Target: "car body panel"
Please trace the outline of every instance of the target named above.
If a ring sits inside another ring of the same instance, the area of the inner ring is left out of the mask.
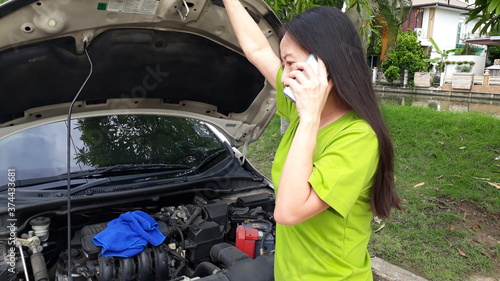
[[[0,24],[5,35],[0,38],[0,84],[3,88],[0,94],[0,139],[24,128],[66,119],[71,103],[81,89],[72,109],[72,116],[77,118],[110,114],[154,114],[181,116],[203,120],[217,127],[229,140],[234,147],[257,140],[274,114],[275,92],[258,71],[244,57],[234,35],[221,1],[121,1],[111,0],[106,2],[67,0],[28,1],[13,0],[0,5]],[[245,5],[277,53],[279,42],[276,31],[281,23],[263,1],[248,1]]]
[[[273,279],[273,265],[275,224],[273,217],[275,198],[272,183],[256,169],[237,148],[258,138],[275,114],[275,92],[260,73],[244,56],[220,0],[10,0],[0,5],[0,169],[3,175],[0,185],[0,280],[138,280],[261,281]],[[105,256],[93,241],[96,235],[108,229],[107,225],[128,212],[143,211],[159,224],[158,230],[167,238],[159,245],[148,244],[135,257]],[[242,2],[277,54],[279,45],[277,32],[281,24],[268,5],[261,1],[251,0]],[[260,235],[252,238],[253,248],[249,251],[244,236],[247,229]]]

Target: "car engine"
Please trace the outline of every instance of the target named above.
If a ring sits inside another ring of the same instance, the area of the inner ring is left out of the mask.
[[[32,215],[27,226],[21,232],[17,232],[15,251],[10,251],[14,245],[4,239],[0,240],[0,274],[2,280],[33,280],[37,281],[94,280],[200,280],[204,281],[213,280],[247,281],[273,280],[273,266],[275,227],[273,218],[274,196],[268,192],[234,195],[229,198],[210,199],[197,195],[191,200],[159,200],[154,204],[138,203],[134,206],[130,204],[108,207],[101,209],[89,208],[78,211],[73,215],[71,249],[69,253],[66,248],[64,216],[60,216],[47,212],[39,216]],[[151,216],[158,224],[158,230],[167,237],[159,246],[149,244],[141,253],[131,257],[106,257],[101,254],[101,248],[95,245],[92,238],[106,228],[108,222],[122,213],[134,210],[142,210]],[[71,278],[68,277],[68,253],[71,261]],[[178,204],[162,205],[173,201],[182,202]]]

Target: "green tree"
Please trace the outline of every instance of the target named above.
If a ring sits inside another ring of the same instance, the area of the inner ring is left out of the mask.
[[[408,19],[411,10],[412,2],[408,0],[378,0],[378,7],[375,11],[373,18],[373,21],[380,26],[381,49],[380,54],[382,60],[385,60],[394,47],[396,42],[396,39],[401,30],[402,24]]]
[[[346,5],[346,13],[351,19],[356,27],[359,31],[363,44],[365,50],[369,48],[369,41],[373,42],[370,52],[372,55],[374,50],[381,50],[382,53],[378,52],[375,54],[383,57],[394,45],[395,40],[402,24],[407,18],[411,9],[411,0],[312,0],[265,0],[270,6],[280,19],[286,22],[290,20],[298,14],[307,10],[312,7],[320,5],[341,8]],[[381,44],[377,42],[381,40]]]
[[[344,3],[344,0],[282,0],[264,0],[273,10],[280,19],[286,22],[290,21],[293,18],[297,15],[315,6],[320,6],[318,5],[327,6],[332,6],[341,9]]]
[[[374,55],[373,52],[376,48],[380,51],[375,55],[380,55],[382,60],[386,59],[386,56],[395,44],[395,40],[398,34],[401,30],[401,26],[406,20],[411,9],[411,0],[381,0],[375,1],[365,0],[361,1],[355,0],[348,0],[346,3],[346,14],[350,17],[354,24],[358,29],[360,34],[364,49],[368,49],[367,54]]]
[[[493,63],[494,60],[496,59],[500,59],[500,46],[489,46],[488,49],[488,59]]]
[[[219,150],[221,145],[211,137],[204,137],[211,134],[203,125],[196,121],[182,118],[144,115],[120,115],[79,119],[75,128],[81,131],[81,136],[84,146],[79,148],[75,158],[78,163],[98,167],[104,167],[119,164],[160,164],[164,163],[189,165],[198,163],[190,163],[195,159],[203,159],[214,152],[208,149]]]
[[[469,12],[469,17],[467,22],[470,22],[474,20],[479,19],[479,20],[474,26],[472,30],[473,34],[476,30],[480,30],[480,35],[486,34],[491,31],[496,32],[500,32],[500,0],[475,0],[473,6],[474,4],[474,9]]]
[[[367,55],[370,56],[379,56],[381,53],[382,42],[381,40],[380,31],[376,26],[368,38]]]
[[[493,63],[494,60],[496,59],[500,59],[500,46],[488,46],[488,59]],[[500,33],[490,33],[491,36],[500,36]]]
[[[409,70],[408,83],[411,88],[413,84],[414,73],[417,72],[426,70],[427,64],[424,60],[426,57],[421,46],[417,39],[416,33],[410,29],[407,32],[401,33],[397,36],[396,45],[393,51],[389,55],[388,59],[382,63],[382,70],[386,75],[386,70],[389,77],[385,78],[390,82],[400,77],[398,75],[394,75],[395,72],[399,74],[404,70]]]

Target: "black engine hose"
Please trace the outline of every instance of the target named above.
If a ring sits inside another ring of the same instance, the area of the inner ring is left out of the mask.
[[[185,240],[183,232],[179,227],[175,226],[172,228],[176,229],[180,236],[181,240],[181,246],[179,246],[183,249],[181,250],[185,250],[186,244],[185,245]]]
[[[175,278],[177,278],[180,273],[186,266],[186,262],[184,261],[182,261],[178,268],[172,273],[172,277]]]
[[[210,255],[212,259],[212,261],[217,262],[221,262],[228,267],[239,261],[246,259],[250,259],[250,257],[245,253],[228,243],[220,243],[213,246],[210,251]]]
[[[267,223],[269,227],[268,228],[264,234],[260,242],[260,254],[263,255],[265,254],[264,245],[264,243],[268,235],[271,233],[273,226],[271,222],[266,220],[261,220],[262,222]]]
[[[214,264],[210,262],[201,262],[196,268],[191,277],[202,277],[214,274],[221,271],[221,269]]]
[[[192,223],[201,213],[202,212],[201,207],[199,207],[195,209],[193,213],[186,222],[185,224],[181,225],[180,226],[181,230],[183,231],[189,227]]]
[[[248,255],[235,247],[227,243],[221,243],[213,246],[210,252],[213,262],[215,263],[219,261],[225,265],[228,269],[197,279],[200,281],[270,281],[274,280],[274,257],[268,256],[259,256],[252,260]]]

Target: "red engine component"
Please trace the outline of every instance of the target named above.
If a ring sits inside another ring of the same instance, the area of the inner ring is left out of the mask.
[[[257,229],[250,228],[246,228],[242,225],[239,225],[236,230],[236,248],[237,248],[247,254],[253,259],[255,258],[255,245],[257,240],[259,240],[259,234]]]

